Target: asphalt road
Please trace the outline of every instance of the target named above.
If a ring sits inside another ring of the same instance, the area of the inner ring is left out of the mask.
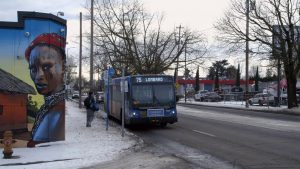
[[[178,114],[179,122],[169,125],[165,128],[153,127],[138,127],[130,131],[141,137],[148,146],[153,148],[153,151],[176,157],[186,162],[186,168],[226,168],[273,169],[281,168],[300,169],[300,116],[295,116],[285,115],[220,108],[192,106],[178,106]]]

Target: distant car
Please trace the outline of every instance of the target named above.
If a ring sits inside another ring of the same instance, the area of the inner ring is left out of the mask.
[[[97,92],[96,95],[96,100],[98,103],[103,102],[104,102],[104,92]]]
[[[221,96],[220,96],[215,92],[208,92],[204,94],[204,101],[208,101],[212,102],[216,101],[217,102],[221,100]]]
[[[249,102],[250,105],[257,104],[259,104],[261,106],[265,104],[270,105],[274,105],[275,103],[274,96],[272,94],[268,93],[259,93],[255,95],[254,94],[253,98],[250,98],[248,102]]]
[[[209,92],[206,90],[200,90],[202,91],[198,91],[194,96],[194,100],[197,101],[204,101],[204,95]]]
[[[72,99],[78,99],[79,97],[79,91],[74,91],[72,95]]]
[[[280,94],[281,104],[287,104],[288,100],[287,92],[285,91]]]
[[[281,103],[283,104],[287,104],[288,102],[288,96],[286,91],[282,92],[282,94],[280,95],[281,99]],[[297,102],[300,102],[300,96],[297,92],[296,95]]]

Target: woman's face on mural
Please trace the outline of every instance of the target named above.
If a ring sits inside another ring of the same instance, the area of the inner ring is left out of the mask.
[[[49,46],[37,46],[32,49],[32,50],[30,54],[29,65],[30,73],[31,77],[35,84],[37,90],[40,94],[45,95],[50,95],[58,91],[62,90],[64,85],[63,83],[64,67],[64,63],[62,55],[56,50],[53,48]]]

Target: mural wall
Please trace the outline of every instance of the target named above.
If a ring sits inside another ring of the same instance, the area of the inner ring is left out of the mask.
[[[0,103],[0,134],[5,130],[13,130],[16,138],[27,142],[27,147],[34,147],[36,144],[45,142],[63,140],[65,139],[65,93],[64,76],[66,57],[65,53],[66,37],[66,20],[51,14],[32,12],[18,12],[18,22],[0,22]],[[3,82],[3,78],[9,79]]]

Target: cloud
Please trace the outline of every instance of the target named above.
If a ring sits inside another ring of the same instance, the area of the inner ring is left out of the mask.
[[[8,1],[1,1],[0,20],[3,21],[17,21],[17,11],[32,11],[44,13],[51,13],[55,15],[56,15],[58,11],[61,11],[65,13],[65,16],[62,18],[68,19],[66,20],[73,19],[77,19],[76,16],[77,14],[78,16],[80,11],[84,11],[85,1],[79,0],[55,0],[45,1],[29,0],[23,1],[25,0],[12,0]]]

